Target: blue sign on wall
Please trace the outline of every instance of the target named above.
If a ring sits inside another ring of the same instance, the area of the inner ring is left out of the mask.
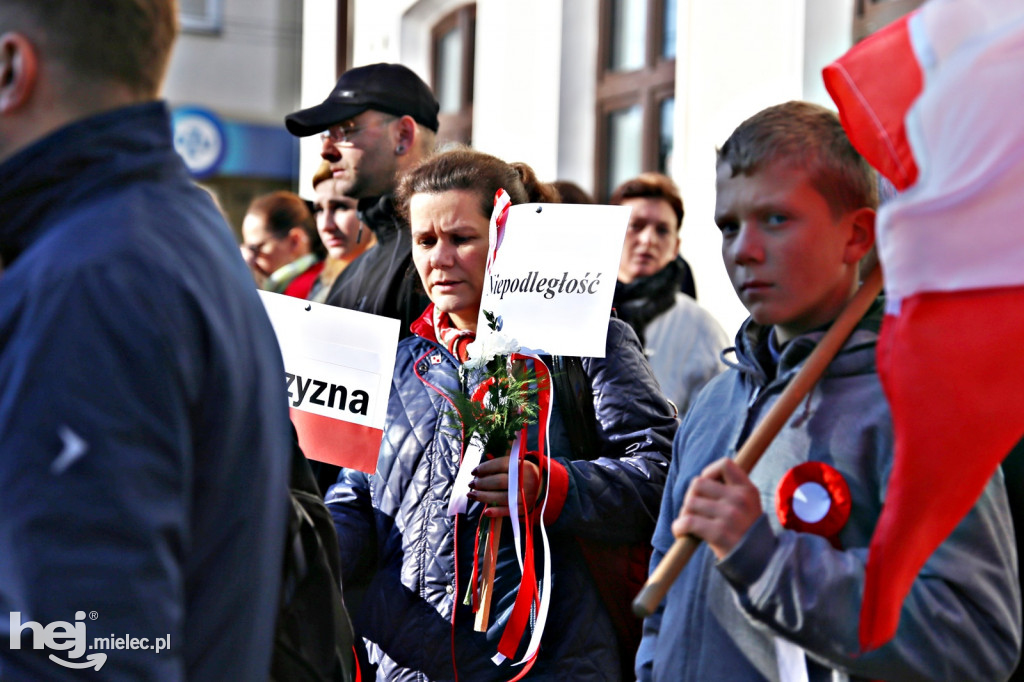
[[[280,126],[257,125],[223,120],[211,111],[198,107],[181,107],[172,110],[172,131],[175,149],[182,156],[193,176],[198,180],[217,176],[266,178],[294,181],[298,176],[299,147],[297,139],[287,132],[282,122]]]

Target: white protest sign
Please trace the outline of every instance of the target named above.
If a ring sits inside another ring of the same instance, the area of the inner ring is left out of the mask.
[[[292,419],[303,451],[308,458],[374,473],[383,431],[395,360],[400,324],[397,320],[325,305],[279,294],[260,292],[281,348],[285,370],[285,387]]]
[[[546,354],[604,358],[606,335],[623,242],[631,208],[623,206],[549,204],[523,204],[510,207],[498,250],[485,275],[481,308],[502,317],[502,331],[515,338],[523,348]]]

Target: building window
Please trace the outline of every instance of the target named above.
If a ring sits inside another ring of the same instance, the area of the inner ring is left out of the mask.
[[[854,8],[853,37],[855,43],[894,21],[916,9],[923,4],[924,0],[856,0]]]
[[[675,104],[676,0],[601,0],[597,95],[597,139],[594,193],[603,201],[617,185],[643,171],[654,170],[667,173],[671,164]]]
[[[671,166],[674,143],[674,131],[675,99],[673,95],[665,97],[660,101],[659,108],[660,115],[659,122],[659,129],[657,167],[660,172],[667,173]]]
[[[351,34],[353,2],[346,0],[336,0],[336,42],[335,61],[336,77],[338,78],[352,66],[352,38]]]
[[[611,0],[610,7],[611,14],[610,41],[609,69],[616,72],[633,71],[643,68],[646,62],[645,52],[647,24],[646,17],[648,0]]]
[[[179,0],[179,12],[181,28],[184,32],[205,33],[219,33],[223,26],[223,15],[222,0]]]
[[[455,142],[470,144],[472,136],[472,118],[476,5],[470,4],[458,8],[441,19],[432,29],[432,68],[433,89],[440,105],[438,143]]]
[[[641,172],[643,160],[641,150],[643,119],[643,109],[638,103],[630,106],[613,110],[606,115],[607,127],[608,187],[613,188]]]

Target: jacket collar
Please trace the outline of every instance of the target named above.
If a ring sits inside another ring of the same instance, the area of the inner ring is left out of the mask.
[[[678,256],[658,272],[646,277],[639,277],[627,285],[617,280],[614,295],[614,306],[619,307],[637,301],[645,301],[663,296],[667,293],[674,301],[674,293],[680,291],[684,273],[682,257]]]
[[[410,324],[410,329],[415,335],[435,343],[440,343],[437,338],[436,331],[434,327],[433,318],[434,304],[430,303],[421,315]]]
[[[394,202],[393,194],[386,194],[381,196],[360,199],[357,204],[357,212],[359,219],[373,231],[379,242],[385,243],[395,238],[399,228],[400,220]]]
[[[823,337],[829,325],[808,332],[793,339],[782,348],[776,372],[769,372],[763,358],[771,327],[761,326],[748,317],[737,333],[734,346],[723,351],[723,362],[746,375],[758,385],[765,385],[775,378],[786,379],[798,369]],[[856,327],[826,371],[826,375],[851,375],[875,371],[875,351],[884,311],[884,298],[879,295]],[[735,354],[735,361],[728,358],[727,354]]]
[[[30,245],[54,225],[54,212],[72,210],[82,202],[118,186],[122,177],[137,177],[160,172],[175,154],[171,141],[170,118],[164,102],[148,102],[106,112],[69,124],[21,150],[0,165],[0,258],[8,266]],[[179,157],[177,164],[184,172],[184,166]]]

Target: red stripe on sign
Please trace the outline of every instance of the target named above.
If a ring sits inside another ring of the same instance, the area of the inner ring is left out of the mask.
[[[375,472],[383,430],[327,417],[292,408],[290,412],[292,421],[298,434],[299,444],[307,458],[370,473]]]

